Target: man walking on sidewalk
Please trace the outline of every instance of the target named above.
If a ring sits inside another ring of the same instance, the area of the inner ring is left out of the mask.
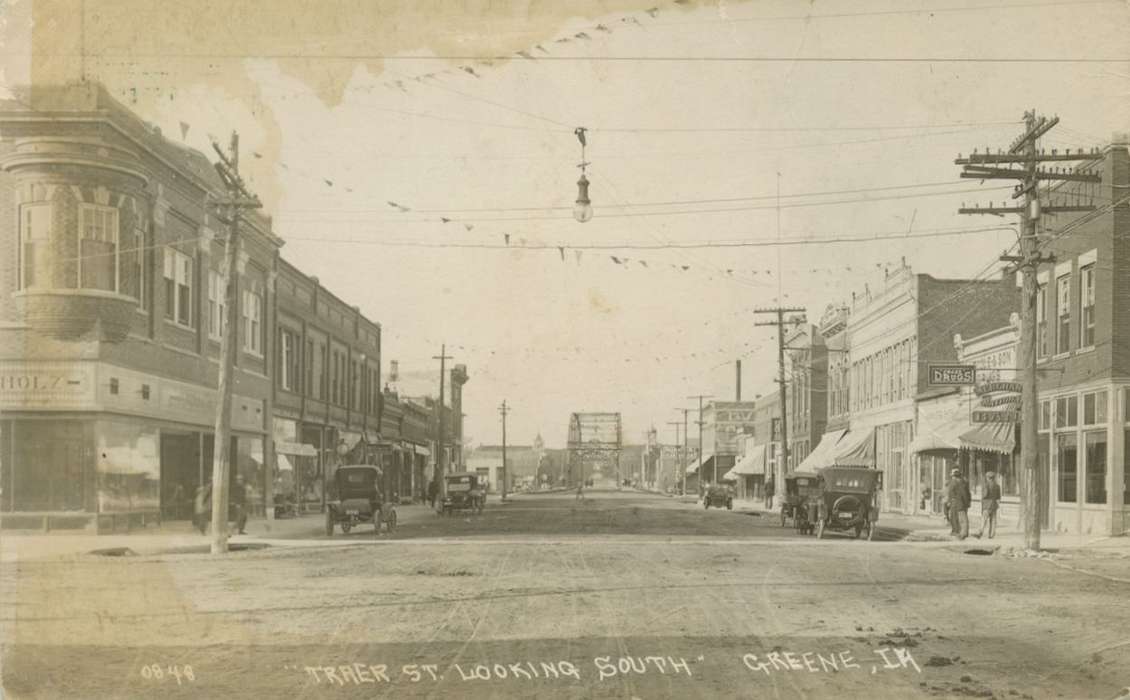
[[[986,481],[982,495],[982,510],[981,527],[976,536],[979,540],[987,529],[989,539],[993,539],[995,535],[1001,490],[995,479],[995,473],[990,471],[985,474]]]
[[[774,479],[771,475],[764,487],[764,492],[766,500],[766,510],[771,511],[773,508],[773,500],[775,493]]]
[[[968,511],[971,501],[971,495],[968,484],[962,476],[958,468],[951,471],[952,478],[947,493],[947,498],[952,515],[955,536],[959,539],[965,539],[969,534]]]

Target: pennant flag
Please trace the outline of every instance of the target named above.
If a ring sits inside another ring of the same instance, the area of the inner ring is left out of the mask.
[[[611,33],[611,30],[606,26],[602,24],[599,24],[595,26],[595,30],[604,32]]]
[[[510,243],[510,234],[504,234],[505,243],[508,247]]]
[[[686,265],[683,265],[682,268],[683,271],[685,271],[689,270],[690,266]]]
[[[180,124],[180,128],[182,136],[182,140],[185,140],[188,132],[190,128],[189,124],[181,120]]]
[[[647,268],[648,266],[647,262],[643,260],[638,260],[639,264],[644,267]]]
[[[531,60],[535,60],[532,55],[525,51],[518,51],[517,54],[518,55],[524,58]]]
[[[653,18],[657,16],[659,12],[659,8],[655,7],[652,8],[645,11],[648,14]]]
[[[473,230],[474,226],[470,224],[464,224],[466,230],[469,231]]]
[[[541,44],[539,44],[535,46],[536,49],[543,52],[544,53],[549,54],[550,52],[544,48]]]
[[[564,262],[565,260],[565,251],[564,247],[560,246],[558,246],[558,250],[561,258],[561,261]]]
[[[580,265],[582,257],[583,251],[581,250],[575,250],[574,253],[575,253],[576,265]]]
[[[450,219],[446,217],[441,217],[441,222],[445,224],[451,222],[451,219]]]
[[[617,265],[621,264],[621,260],[615,256],[610,256],[611,260]]]
[[[409,208],[392,201],[386,202],[392,207],[402,212],[406,212],[411,210]]]
[[[324,179],[324,181],[327,185],[331,187],[333,186],[333,182],[332,181],[328,179]]]
[[[578,32],[580,33],[574,34],[575,38],[586,40],[590,40],[592,38],[587,33],[583,32]]]
[[[461,69],[465,72],[473,76],[474,77],[478,78],[479,76],[472,67],[466,66],[461,66]]]

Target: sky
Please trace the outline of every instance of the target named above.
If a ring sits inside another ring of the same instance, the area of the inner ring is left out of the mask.
[[[464,390],[467,435],[478,444],[500,442],[499,403],[507,401],[509,440],[527,444],[540,432],[549,447],[562,446],[572,411],[620,411],[626,441],[640,441],[650,425],[668,442],[692,394],[734,399],[734,360],[743,359],[743,399],[773,390],[777,339],[753,310],[780,304],[806,308],[809,320],[883,279],[885,268],[902,264],[942,278],[995,274],[994,259],[1016,240],[1008,218],[960,216],[959,205],[1008,200],[1007,183],[959,180],[958,153],[1008,147],[1029,108],[1062,121],[1041,144],[1051,149],[1102,146],[1130,126],[1130,10],[1125,2],[941,2],[649,2],[283,3],[267,18],[252,3],[194,0],[156,18],[149,3],[87,1],[80,31],[63,0],[46,0],[33,11],[25,0],[7,4],[5,81],[95,78],[172,139],[208,151],[209,138],[239,130],[246,173],[286,243],[282,255],[383,326],[383,361],[397,360],[403,372],[436,371],[441,344],[471,376]],[[593,220],[578,224],[571,215],[582,154],[576,127],[585,127]],[[45,27],[70,29],[76,51],[47,47]],[[30,61],[10,60],[23,49]]]

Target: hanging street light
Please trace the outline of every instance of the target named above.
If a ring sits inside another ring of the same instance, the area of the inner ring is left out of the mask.
[[[582,147],[581,156],[581,162],[578,166],[582,171],[581,178],[577,181],[578,192],[574,208],[574,218],[582,224],[592,219],[593,211],[588,193],[589,182],[586,176],[585,171],[588,164],[585,160],[586,130],[583,126],[575,129],[575,133]]]

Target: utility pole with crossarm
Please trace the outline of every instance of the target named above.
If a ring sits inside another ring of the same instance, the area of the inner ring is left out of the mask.
[[[756,322],[754,326],[776,326],[777,330],[779,375],[778,382],[780,390],[781,452],[774,480],[777,484],[782,484],[784,476],[788,469],[788,457],[789,453],[788,439],[786,381],[784,354],[785,347],[784,332],[785,322],[784,313],[806,313],[806,308],[773,307],[775,308],[755,309],[756,314],[776,314],[776,320],[767,322]]]
[[[218,402],[215,416],[212,481],[212,506],[211,523],[212,531],[211,554],[222,554],[228,551],[228,518],[230,455],[232,377],[239,329],[240,309],[237,296],[237,263],[239,256],[239,228],[242,210],[262,207],[258,198],[249,192],[239,174],[239,138],[237,133],[232,133],[229,152],[225,154],[218,144],[212,143],[220,161],[214,166],[227,190],[227,195],[216,203],[220,221],[229,225],[229,232],[224,251],[224,275],[226,318],[222,320],[218,377]]]
[[[1019,214],[1021,219],[1020,256],[1002,256],[1002,260],[1013,263],[1022,273],[1021,323],[1019,345],[1019,367],[1023,370],[1020,436],[1020,444],[1023,485],[1022,501],[1026,549],[1038,550],[1040,546],[1040,507],[1047,484],[1039,478],[1037,419],[1038,406],[1036,361],[1037,357],[1037,304],[1038,290],[1037,269],[1040,264],[1054,262],[1054,258],[1040,254],[1037,226],[1042,214],[1091,211],[1096,207],[1088,204],[1052,202],[1042,207],[1038,189],[1041,180],[1100,183],[1101,175],[1089,172],[1049,170],[1039,168],[1041,162],[1091,160],[1097,157],[1097,152],[1047,153],[1037,148],[1037,140],[1053,128],[1060,119],[1039,117],[1034,110],[1025,113],[1025,132],[1012,143],[1006,152],[984,152],[956,158],[955,164],[964,166],[960,177],[979,180],[1010,179],[1019,181],[1011,199],[1023,198],[1023,204],[1018,206],[960,207],[960,214]]]

